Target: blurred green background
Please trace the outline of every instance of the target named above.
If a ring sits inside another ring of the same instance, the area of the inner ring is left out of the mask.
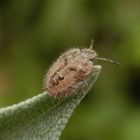
[[[91,38],[95,39],[94,49],[98,52],[99,56],[110,58],[118,61],[122,64],[121,68],[106,62],[97,62],[103,66],[102,71],[96,83],[90,92],[76,110],[65,129],[60,140],[140,140],[140,1],[138,0],[57,0],[0,0],[0,107],[14,104],[38,94],[42,92],[42,81],[46,71],[56,58],[63,52],[69,48],[89,46]]]

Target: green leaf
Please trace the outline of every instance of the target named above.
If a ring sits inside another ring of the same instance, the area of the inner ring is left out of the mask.
[[[47,91],[32,98],[18,104],[13,105],[5,108],[0,109],[0,140],[58,140],[63,130],[74,110],[87,93],[91,88],[93,84],[96,80],[100,72],[101,68],[101,66],[94,66],[94,68],[91,74],[85,79],[87,84],[84,88],[78,90],[75,96],[59,100],[49,96]]]

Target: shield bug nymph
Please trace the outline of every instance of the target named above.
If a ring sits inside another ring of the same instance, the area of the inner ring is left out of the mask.
[[[48,90],[50,96],[52,96],[56,98],[67,97],[71,96],[77,93],[78,92],[74,92],[78,89],[83,87],[79,87],[81,86],[85,86],[78,84],[85,80],[88,75],[92,72],[93,68],[95,65],[95,61],[98,60],[108,61],[115,64],[119,65],[120,64],[110,59],[102,58],[98,57],[97,53],[92,49],[93,43],[93,41],[91,41],[91,45],[89,48],[85,48],[79,49],[81,48],[74,48],[67,51],[60,56],[55,63],[51,66],[46,75],[44,81],[44,89],[47,90]]]

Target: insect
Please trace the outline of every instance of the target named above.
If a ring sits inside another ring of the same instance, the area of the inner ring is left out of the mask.
[[[51,66],[46,75],[44,81],[44,89],[49,91],[49,95],[55,97],[55,98],[68,97],[73,95],[77,92],[75,92],[79,87],[79,83],[86,79],[87,76],[91,73],[96,60],[99,60],[108,61],[115,64],[120,65],[120,64],[114,61],[109,59],[103,58],[98,57],[97,53],[92,49],[93,43],[93,41],[91,41],[91,44],[89,48],[81,48],[83,49],[78,48],[74,48],[67,51],[60,56],[55,63]]]

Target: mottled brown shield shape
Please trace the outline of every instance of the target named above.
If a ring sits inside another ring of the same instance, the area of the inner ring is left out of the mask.
[[[45,77],[44,82],[44,89],[49,91],[49,93],[50,95],[55,97],[56,98],[60,98],[65,96],[68,97],[73,95],[76,93],[77,89],[85,87],[84,86],[84,85],[79,83],[85,80],[87,76],[91,73],[95,64],[95,60],[102,60],[109,61],[113,63],[118,64],[118,63],[111,60],[105,58],[101,58],[97,57],[97,53],[92,49],[92,45],[93,45],[92,43],[90,48],[84,48],[82,49],[78,48],[74,48],[67,51],[60,56],[57,60],[51,67]]]

